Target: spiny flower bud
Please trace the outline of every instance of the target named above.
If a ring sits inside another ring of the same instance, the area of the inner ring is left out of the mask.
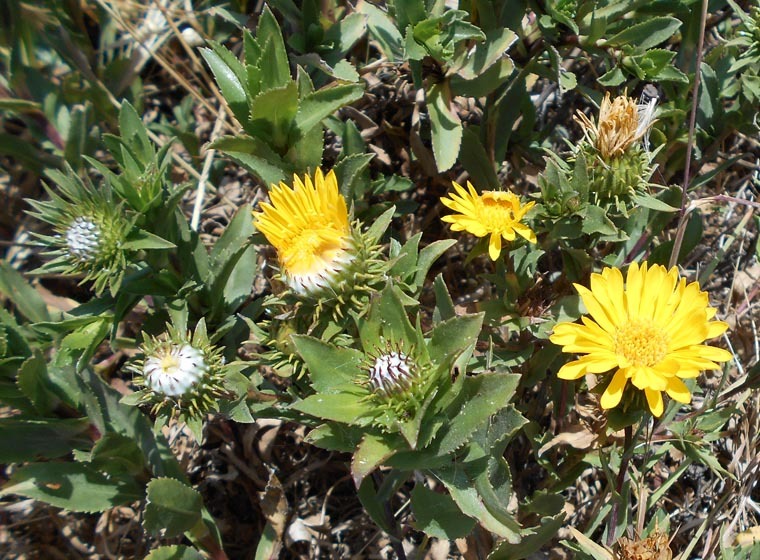
[[[413,365],[408,357],[404,353],[394,351],[389,353],[378,356],[373,365],[369,371],[369,376],[370,384],[375,391],[385,395],[398,394],[411,388],[414,378]]]
[[[151,356],[146,359],[143,368],[143,373],[147,387],[158,393],[171,397],[179,397],[186,393],[200,381],[209,370],[202,351],[188,344],[179,345],[168,343],[157,348]]]

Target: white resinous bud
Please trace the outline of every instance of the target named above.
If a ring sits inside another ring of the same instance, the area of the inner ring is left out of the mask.
[[[68,248],[74,256],[83,261],[90,261],[97,255],[101,238],[101,230],[91,217],[83,216],[79,216],[74,220],[66,231],[65,235]]]
[[[177,397],[182,396],[198,383],[208,370],[202,351],[188,344],[179,345],[175,344],[169,344],[158,347],[152,356],[146,358],[143,369],[143,373],[146,385],[155,392],[171,397]]]
[[[370,384],[374,390],[389,395],[403,392],[411,387],[413,378],[413,373],[409,362],[409,358],[404,354],[396,351],[381,355],[375,360],[374,365],[370,368],[369,373]]]

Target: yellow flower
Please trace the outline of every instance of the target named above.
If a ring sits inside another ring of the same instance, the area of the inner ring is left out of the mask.
[[[614,101],[610,101],[610,95],[608,91],[600,106],[598,121],[595,125],[586,115],[579,110],[575,119],[582,127],[585,134],[599,152],[602,158],[606,161],[621,155],[635,142],[646,137],[651,127],[654,123],[655,101],[639,105],[626,95],[616,97]]]
[[[502,245],[501,238],[513,242],[518,234],[532,243],[536,242],[535,232],[520,222],[535,203],[531,202],[522,205],[518,197],[513,192],[486,191],[479,195],[471,184],[467,183],[468,192],[457,183],[453,182],[456,193],[450,194],[450,198],[442,197],[441,202],[450,209],[458,213],[445,216],[441,219],[452,224],[451,229],[455,231],[466,231],[478,237],[490,235],[489,252],[490,258],[495,261],[499,256]]]
[[[685,278],[680,278],[675,267],[668,271],[661,264],[648,267],[645,261],[640,267],[635,263],[630,266],[625,283],[619,268],[605,268],[601,274],[591,274],[591,289],[575,284],[589,314],[581,318],[583,324],[565,322],[557,325],[550,340],[563,348],[563,352],[585,354],[579,359],[565,364],[558,373],[559,378],[570,380],[578,379],[589,373],[600,374],[614,371],[614,376],[600,399],[602,408],[609,409],[619,405],[629,378],[636,388],[644,391],[650,409],[655,416],[661,416],[664,410],[662,391],[678,402],[687,403],[691,401],[691,393],[681,379],[697,377],[702,370],[719,369],[717,362],[729,361],[731,354],[725,350],[702,344],[705,340],[720,336],[729,326],[721,321],[711,321],[717,310],[708,306],[708,294],[700,290],[697,281],[687,285]]]
[[[303,181],[295,175],[292,188],[282,182],[278,185],[272,185],[269,195],[271,203],[260,203],[261,212],[254,213],[254,224],[276,249],[282,273],[291,288],[299,294],[313,294],[332,287],[336,279],[353,259],[351,230],[346,203],[339,191],[336,176],[332,170],[325,176],[318,168],[313,181],[307,174]]]

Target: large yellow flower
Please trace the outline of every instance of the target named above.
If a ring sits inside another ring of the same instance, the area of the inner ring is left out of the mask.
[[[654,100],[643,104],[638,104],[626,95],[616,97],[612,102],[608,91],[601,104],[597,124],[593,123],[584,113],[578,111],[575,119],[581,126],[587,136],[599,152],[602,158],[606,161],[621,155],[633,144],[639,140],[645,139],[651,127],[655,123],[654,116],[656,104]]]
[[[707,293],[700,290],[697,281],[687,284],[685,278],[680,278],[675,267],[669,270],[660,265],[647,266],[645,261],[640,267],[635,263],[630,266],[625,283],[619,268],[605,268],[601,274],[591,274],[591,289],[575,284],[589,315],[581,317],[582,323],[561,323],[556,326],[550,340],[563,348],[563,352],[585,354],[579,359],[565,364],[558,373],[559,378],[570,380],[578,379],[589,373],[600,374],[614,371],[614,376],[600,399],[602,408],[608,409],[619,405],[629,378],[636,388],[644,391],[650,409],[656,417],[664,412],[663,391],[678,402],[687,403],[691,401],[691,393],[681,379],[697,377],[702,370],[719,369],[717,362],[729,361],[731,354],[725,350],[702,344],[705,340],[720,336],[729,326],[721,321],[711,321],[717,311],[709,306]]]
[[[536,242],[535,232],[520,222],[535,203],[531,202],[522,205],[518,197],[513,192],[489,191],[478,194],[470,182],[467,183],[468,192],[457,183],[453,182],[456,193],[452,193],[449,198],[442,197],[441,202],[450,209],[458,213],[445,216],[441,219],[452,224],[451,229],[455,231],[466,231],[478,237],[490,235],[489,246],[489,256],[494,261],[498,259],[502,246],[502,237],[508,241],[514,241],[517,233],[532,243]]]
[[[271,203],[260,203],[261,212],[254,213],[254,224],[276,249],[282,272],[291,289],[302,294],[314,294],[332,287],[337,277],[353,259],[351,230],[346,203],[339,191],[336,176],[332,170],[325,176],[318,168],[313,181],[308,175],[302,180],[295,175],[292,188],[282,182],[278,185],[272,185],[269,194]]]

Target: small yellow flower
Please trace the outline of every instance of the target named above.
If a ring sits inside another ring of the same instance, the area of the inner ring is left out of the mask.
[[[276,249],[282,273],[291,288],[299,294],[312,294],[331,287],[339,274],[353,260],[351,230],[346,203],[339,191],[336,176],[332,170],[325,176],[318,168],[313,181],[308,175],[302,180],[295,175],[292,188],[282,182],[278,185],[272,185],[269,195],[271,203],[261,203],[261,212],[254,213],[254,224]]]
[[[441,219],[452,224],[451,229],[455,231],[466,231],[478,237],[490,235],[489,246],[489,256],[494,261],[498,259],[502,246],[502,237],[507,241],[514,241],[517,233],[532,243],[536,243],[535,233],[527,226],[520,222],[535,203],[531,202],[521,204],[518,196],[511,192],[495,191],[486,191],[479,195],[469,181],[467,185],[469,192],[457,183],[453,182],[456,193],[452,193],[449,198],[442,197],[441,202],[450,209],[458,213],[445,216]]]
[[[640,105],[626,95],[616,97],[614,101],[610,101],[610,95],[608,91],[600,106],[598,121],[595,125],[586,115],[579,110],[575,119],[582,127],[586,135],[605,161],[621,155],[634,143],[646,137],[650,128],[654,123],[655,101]]]
[[[602,408],[609,409],[619,405],[629,378],[636,388],[644,391],[651,412],[656,416],[662,415],[664,408],[662,390],[677,402],[688,403],[691,399],[690,391],[680,379],[696,378],[702,370],[719,369],[717,363],[731,360],[731,354],[725,350],[702,344],[705,340],[720,336],[729,326],[723,321],[711,321],[717,311],[709,306],[707,293],[700,290],[697,281],[687,284],[685,278],[680,278],[675,267],[668,271],[661,264],[648,267],[646,261],[640,267],[635,263],[630,266],[624,286],[623,274],[616,268],[605,268],[601,274],[591,274],[591,289],[575,284],[589,314],[581,318],[583,324],[565,322],[557,325],[550,340],[563,348],[564,353],[586,354],[579,359],[566,364],[557,372],[560,378],[568,380],[579,379],[588,373],[601,374],[614,371],[614,376],[600,399]]]

